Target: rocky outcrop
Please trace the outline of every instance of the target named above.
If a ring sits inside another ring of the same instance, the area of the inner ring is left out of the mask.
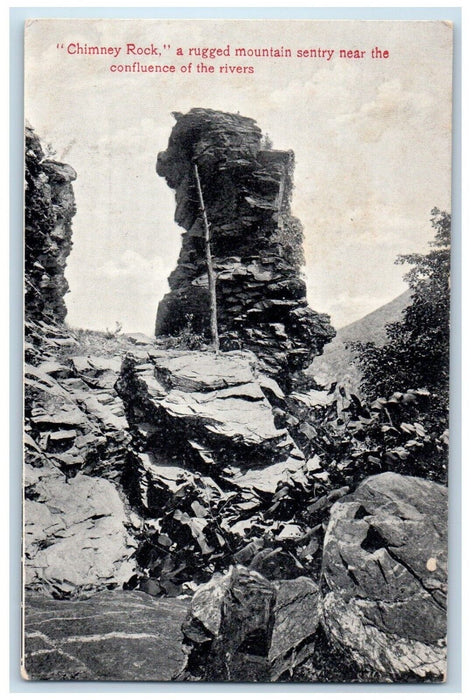
[[[199,333],[209,333],[208,279],[205,265],[203,225],[195,187],[194,162],[198,168],[211,235],[213,262],[217,278],[218,322],[222,348],[226,350],[244,348],[252,350],[263,362],[265,369],[283,381],[293,370],[308,367],[313,358],[334,335],[327,316],[313,311],[307,305],[305,284],[300,275],[302,259],[302,226],[289,212],[294,158],[291,152],[263,149],[260,129],[252,119],[206,109],[192,109],[187,115],[175,114],[177,122],[171,134],[167,150],[158,156],[157,171],[176,192],[175,221],[185,229],[178,265],[169,277],[170,291],[159,305],[156,323],[156,334],[176,335],[189,324]]]
[[[271,406],[264,393],[263,384],[257,380],[256,359],[252,354],[235,351],[218,355],[206,352],[162,351],[156,350],[139,358],[134,352],[125,359],[117,389],[127,408],[127,416],[131,426],[138,431],[142,431],[141,424],[150,433],[143,441],[146,448],[170,459],[178,457],[180,463],[214,473],[230,466],[249,469],[283,461],[296,449],[286,429],[276,427]]]
[[[447,502],[447,488],[423,479],[386,473],[365,479],[356,492],[333,505],[324,544],[322,579],[322,622],[329,638],[344,649],[360,668],[374,670],[382,679],[421,678],[442,681],[446,672],[447,533],[446,524]]]
[[[75,337],[64,328],[40,322],[28,321],[27,357],[30,361],[25,364],[24,507],[24,559],[26,588],[41,591],[55,597],[74,597],[88,595],[105,588],[122,587],[136,572],[135,554],[138,544],[135,538],[140,529],[140,520],[132,512],[121,484],[130,442],[123,404],[114,389],[121,363],[120,358],[77,354],[83,348]]]
[[[69,330],[64,326],[65,259],[70,249],[70,222],[74,209],[69,167],[46,159],[34,132],[27,132],[27,286],[25,364],[24,575],[26,597],[25,674],[32,678],[92,680],[374,681],[442,680],[446,669],[446,488],[425,480],[388,473],[368,478],[351,494],[360,478],[353,461],[339,459],[346,442],[345,391],[334,385],[324,391],[295,370],[305,367],[333,334],[326,317],[309,310],[300,274],[302,230],[289,211],[293,155],[261,148],[260,131],[252,119],[208,110],[194,110],[178,117],[166,153],[159,156],[158,171],[177,192],[176,219],[186,230],[178,266],[170,279],[171,291],[158,308],[157,333],[181,336],[150,339],[140,334],[126,336]],[[218,277],[219,318],[222,352],[190,350],[207,327],[208,288],[203,258],[202,223],[193,179],[196,162],[212,231],[213,261]]]
[[[188,602],[184,600],[154,600],[144,593],[125,591],[107,591],[86,600],[68,601],[51,600],[38,594],[28,593],[25,606],[24,651],[22,666],[23,676],[31,680],[118,681],[167,681],[177,674],[184,662],[181,627],[188,608]]]
[[[64,273],[66,262],[72,246],[72,235],[71,222],[76,210],[72,183],[76,178],[76,174],[71,166],[47,158],[38,137],[31,128],[27,127],[25,133],[25,314],[28,319],[52,321],[58,323],[63,322],[67,312],[63,297],[69,289]]]
[[[320,585],[310,577],[295,575],[286,581],[281,573],[263,576],[255,565],[257,554],[248,567],[239,565],[217,575],[197,589],[183,627],[188,654],[182,680],[249,680],[378,681],[443,681],[446,673],[446,488],[418,478],[385,473],[365,480],[354,493],[338,501],[333,507],[325,538]]]
[[[119,358],[87,357],[75,355],[59,359],[53,355],[43,355],[37,365],[26,363],[25,368],[25,443],[27,464],[38,468],[46,464],[51,464],[63,471],[66,476],[71,477],[82,471],[89,475],[96,475],[114,478],[120,474],[125,460],[127,446],[130,442],[123,405],[112,387],[118,376]]]
[[[296,507],[300,511],[299,497],[304,500],[315,482],[325,493],[325,486],[315,475],[322,472],[318,458],[307,462],[285,428],[276,423],[286,398],[277,383],[259,371],[257,357],[249,351],[233,351],[220,354],[160,349],[156,347],[133,351],[126,356],[116,388],[123,400],[133,439],[122,482],[132,504],[145,520],[145,544],[136,557],[150,580],[141,584],[172,591],[189,581],[206,581],[215,572],[235,563],[243,563],[270,579],[299,577],[307,572],[295,552],[297,540],[303,541],[299,556],[311,562],[319,533],[313,536],[313,549],[308,547],[310,529],[306,521],[295,519]]]
[[[321,499],[326,489],[319,459],[305,460],[285,428],[278,423],[286,398],[277,383],[259,371],[257,358],[251,352],[205,353],[162,349],[145,338],[124,338],[109,341],[90,333],[72,334],[62,327],[29,321],[25,383],[25,522],[29,532],[24,544],[28,586],[55,596],[74,597],[107,587],[128,584],[156,595],[176,595],[234,562],[243,562],[269,579],[302,577],[318,557],[320,531],[312,535],[307,521],[295,516],[314,483]],[[107,483],[110,501],[116,505],[116,519],[96,507],[93,484],[102,493]],[[65,566],[57,571],[55,552],[66,544],[78,568],[75,576]],[[68,503],[67,528],[62,528],[62,494]],[[115,540],[106,540],[106,524],[115,529]],[[82,513],[82,500],[86,505],[86,516],[74,522],[74,512]],[[129,352],[120,370],[119,350]],[[88,546],[94,528],[101,539]],[[53,489],[42,488],[41,483],[54,483]]]

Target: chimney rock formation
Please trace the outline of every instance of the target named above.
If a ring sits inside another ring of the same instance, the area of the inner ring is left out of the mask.
[[[176,192],[175,221],[186,230],[182,236],[182,246],[176,269],[169,276],[170,291],[158,305],[155,335],[177,335],[189,322],[196,332],[208,334],[209,325],[209,306],[208,283],[204,252],[204,233],[194,174],[194,162],[198,166],[205,206],[211,231],[212,257],[217,280],[218,324],[222,350],[250,349],[258,356],[267,371],[281,379],[292,371],[305,368],[335,334],[329,323],[329,316],[312,311],[307,305],[305,284],[299,272],[303,261],[301,223],[290,214],[294,154],[262,147],[262,132],[252,118],[206,109],[193,109],[185,115],[174,113],[176,120],[166,151],[158,154],[157,171]]]

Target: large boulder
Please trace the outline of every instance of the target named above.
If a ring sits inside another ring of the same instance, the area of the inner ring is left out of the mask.
[[[216,575],[212,580],[198,589],[193,598],[187,621],[183,624],[183,630],[190,647],[205,652],[202,673],[202,680],[224,680],[228,681],[269,680],[269,667],[268,654],[270,645],[273,610],[276,592],[275,586],[258,573],[240,566],[230,567],[229,573]],[[190,655],[187,667],[191,672],[194,661]]]
[[[270,581],[260,574],[241,565],[230,567],[227,573],[217,574],[207,583],[198,588],[193,598],[183,630],[189,654],[181,680],[274,681],[290,675],[311,653],[315,634],[319,624],[318,605],[318,586],[310,579],[303,577],[287,581]]]
[[[322,622],[329,639],[343,649],[361,669],[370,669],[383,680],[417,679],[442,680],[446,674],[447,590],[447,489],[435,483],[418,478],[390,473],[384,473],[366,479],[353,494],[342,499],[333,506],[324,544],[322,576]]]
[[[96,595],[86,600],[52,600],[38,594],[28,593],[25,606],[23,676],[30,680],[135,681],[169,681],[178,673],[184,661],[181,627],[189,605],[186,600],[155,600],[143,593],[126,591],[108,591]]]

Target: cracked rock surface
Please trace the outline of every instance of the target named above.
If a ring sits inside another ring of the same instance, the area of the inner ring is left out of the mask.
[[[207,583],[198,588],[192,600],[188,615],[183,627],[186,643],[190,651],[181,680],[277,681],[284,674],[289,674],[310,655],[314,636],[319,625],[318,604],[318,587],[310,578],[302,577],[287,581],[270,581],[255,571],[238,565],[230,568],[226,574],[217,574]]]
[[[334,472],[321,415],[341,420],[342,387],[314,388],[300,372],[335,334],[327,317],[308,308],[302,272],[302,227],[290,211],[294,154],[262,147],[261,131],[252,119],[202,108],[177,116],[167,150],[159,155],[157,171],[176,192],[176,220],[184,229],[179,260],[169,279],[170,291],[159,305],[155,334],[176,337],[150,338],[141,333],[100,332],[66,328],[64,271],[72,243],[71,221],[75,213],[72,167],[48,159],[32,129],[26,131],[26,240],[24,502],[24,675],[36,680],[180,680],[349,682],[443,680],[446,672],[447,489],[429,481],[387,472],[367,479],[356,488],[339,461]],[[213,264],[216,273],[221,354],[202,350],[208,327],[208,285],[201,214],[195,190],[196,161],[210,227]]]
[[[318,606],[319,590],[318,586],[312,579],[305,577],[299,577],[293,580],[277,582],[277,594],[273,613],[274,615],[273,630],[269,653],[271,680],[278,680],[286,671],[291,675],[294,669],[310,656],[313,650],[315,634],[319,624],[319,615]]]
[[[360,667],[370,667],[393,680],[408,674],[435,680],[443,678],[446,670],[447,522],[447,488],[432,482],[391,472],[369,477],[350,495],[333,505],[324,543],[322,578],[322,622],[330,638],[343,646]]]
[[[30,498],[25,505],[25,585],[29,588],[46,591],[56,596],[65,595],[75,595],[112,585],[123,585],[135,571],[134,554],[136,543],[126,528],[127,516],[115,486],[104,479],[79,474],[68,481],[55,466],[39,470],[29,469],[27,475]]]
[[[135,573],[136,523],[120,483],[130,440],[123,405],[114,388],[121,363],[121,357],[74,354],[79,343],[66,328],[42,321],[27,321],[27,333],[25,375],[24,558],[26,587],[57,597],[73,597],[91,594],[106,587],[122,586]]]
[[[183,680],[197,680],[212,680],[240,681],[249,680],[270,680],[270,671],[268,657],[273,619],[273,609],[276,593],[275,586],[258,573],[241,566],[230,567],[227,574],[217,575],[209,582],[198,589],[193,598],[187,620],[182,627],[188,644],[191,649]]]

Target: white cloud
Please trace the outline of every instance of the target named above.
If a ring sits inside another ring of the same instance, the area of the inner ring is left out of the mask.
[[[154,283],[150,286],[155,286],[155,280],[160,280],[165,273],[166,267],[161,257],[155,257],[151,259],[146,258],[134,250],[126,249],[118,258],[106,260],[105,263],[97,268],[97,274],[110,279],[122,279],[128,282],[130,278],[136,278],[141,284],[150,281]]]

